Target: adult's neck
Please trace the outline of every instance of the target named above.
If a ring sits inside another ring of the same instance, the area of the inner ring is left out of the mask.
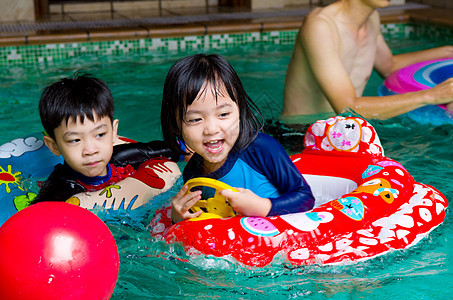
[[[376,7],[365,4],[363,0],[343,0],[335,3],[337,6],[338,4],[338,9],[341,14],[342,18],[345,23],[348,23],[358,29],[360,29],[367,24],[367,22],[370,17],[375,11]]]

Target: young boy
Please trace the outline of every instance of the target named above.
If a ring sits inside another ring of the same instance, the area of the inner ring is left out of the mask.
[[[168,189],[180,175],[177,165],[167,158],[178,160],[179,154],[173,155],[163,142],[157,141],[146,143],[126,143],[117,137],[118,120],[114,118],[114,102],[110,91],[104,81],[85,74],[76,73],[73,78],[65,78],[50,85],[43,90],[39,105],[39,110],[42,124],[47,134],[44,138],[44,142],[53,154],[63,156],[65,164],[58,164],[41,189],[38,195],[32,203],[44,201],[66,201],[90,209],[97,205],[107,207],[133,209],[147,202],[149,198]]]

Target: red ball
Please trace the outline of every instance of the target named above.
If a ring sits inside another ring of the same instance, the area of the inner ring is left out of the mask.
[[[119,259],[118,250],[113,236],[103,221],[90,211],[71,204],[60,202],[42,202],[23,209],[8,219],[0,228],[0,299],[109,299],[113,292],[118,277],[119,265]]]

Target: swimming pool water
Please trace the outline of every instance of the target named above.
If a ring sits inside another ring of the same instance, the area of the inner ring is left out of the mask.
[[[120,274],[112,299],[213,298],[246,299],[268,297],[279,299],[302,297],[309,299],[447,299],[453,292],[453,251],[451,246],[453,237],[452,217],[449,209],[444,223],[410,249],[394,252],[352,265],[328,266],[292,267],[277,257],[273,265],[262,268],[247,268],[227,259],[186,255],[179,245],[169,245],[150,237],[148,223],[156,209],[169,202],[170,197],[183,185],[180,179],[171,190],[157,197],[147,205],[134,211],[95,211],[107,224],[114,235],[118,245],[120,256]],[[116,103],[116,116],[120,120],[118,133],[139,140],[161,139],[159,116],[163,82],[168,69],[175,60],[192,52],[176,52],[171,55],[144,54],[106,57],[86,56],[61,62],[8,67],[3,67],[0,77],[0,144],[21,136],[41,130],[37,108],[40,93],[44,86],[64,76],[70,76],[75,70],[83,69],[105,80],[111,89]],[[416,181],[432,185],[444,193],[449,200],[453,199],[453,185],[449,179],[453,177],[453,160],[450,149],[453,142],[453,125],[431,126],[416,124],[405,116],[386,121],[371,121],[379,135],[387,156],[401,162],[414,177]],[[252,44],[214,51],[226,56],[238,73],[247,91],[262,109],[266,118],[277,119],[280,113],[285,72],[292,52],[292,45],[256,45]],[[425,39],[389,40],[392,48],[397,52],[421,49],[448,43],[444,41],[435,42]],[[365,94],[377,95],[377,88],[383,81],[374,73]]]

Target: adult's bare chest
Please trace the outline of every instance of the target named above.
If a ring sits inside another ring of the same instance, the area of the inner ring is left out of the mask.
[[[343,37],[339,42],[339,50],[342,63],[352,82],[357,91],[361,94],[371,74],[376,56],[377,38],[374,32],[364,31],[359,34],[349,32],[343,33]]]

